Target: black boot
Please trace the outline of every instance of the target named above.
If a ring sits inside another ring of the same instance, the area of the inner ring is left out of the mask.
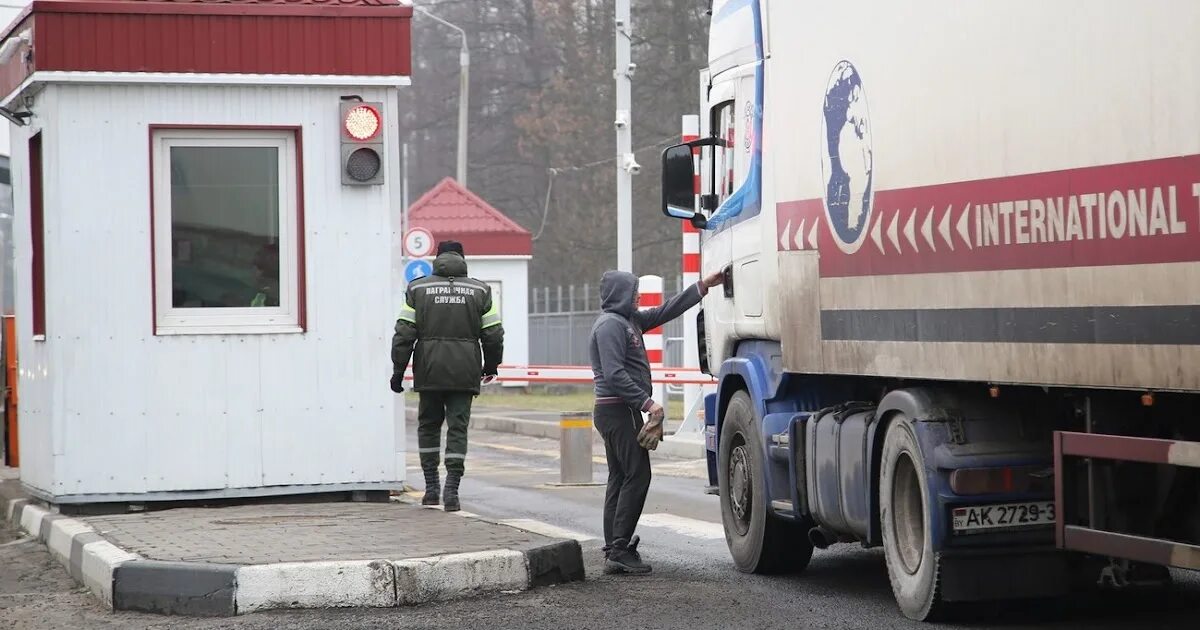
[[[606,557],[605,568],[605,573],[620,572],[625,572],[633,574],[645,574],[651,572],[651,566],[643,562],[637,549],[640,539],[635,535],[629,542],[621,539],[614,542]]]
[[[445,487],[445,495],[444,510],[448,512],[458,511],[461,509],[458,495],[459,485],[461,478],[461,473],[448,472]]]
[[[435,469],[431,471],[426,469],[424,472],[426,489],[422,501],[422,505],[431,506],[440,504],[440,483],[438,471]]]

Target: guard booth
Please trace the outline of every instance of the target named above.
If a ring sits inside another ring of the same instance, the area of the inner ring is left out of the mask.
[[[65,1],[35,0],[0,37],[0,113],[12,123],[16,308],[21,478],[29,493],[53,503],[136,502],[402,488],[406,441],[395,395],[388,390],[390,333],[396,308],[391,264],[392,208],[399,204],[397,91],[409,83],[411,6],[380,0]]]

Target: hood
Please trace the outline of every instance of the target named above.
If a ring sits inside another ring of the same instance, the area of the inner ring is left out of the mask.
[[[456,253],[448,252],[437,256],[432,265],[434,274],[443,277],[466,277],[468,272],[468,267],[464,257]]]
[[[631,273],[619,271],[606,271],[602,278],[600,288],[603,311],[619,314],[627,318],[631,317],[635,311],[634,298],[638,285],[638,278]]]

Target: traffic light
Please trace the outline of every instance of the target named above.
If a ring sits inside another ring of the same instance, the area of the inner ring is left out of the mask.
[[[340,108],[340,123],[342,184],[347,185],[381,185],[384,180],[384,157],[382,103],[375,102],[343,101]]]

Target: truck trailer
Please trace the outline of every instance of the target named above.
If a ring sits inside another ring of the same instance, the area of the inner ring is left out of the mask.
[[[717,490],[728,547],[737,570],[759,573],[803,570],[816,549],[839,543],[882,546],[895,599],[906,617],[932,621],[954,602],[1053,596],[1087,584],[1121,587],[1169,585],[1171,568],[1200,569],[1200,39],[1200,3],[1163,0],[1011,0],[1007,2],[715,0],[711,8],[707,68],[700,73],[700,138],[663,152],[663,213],[701,228],[702,273],[724,271],[724,290],[710,292],[698,317],[700,362],[720,383],[704,401],[709,483]]]

